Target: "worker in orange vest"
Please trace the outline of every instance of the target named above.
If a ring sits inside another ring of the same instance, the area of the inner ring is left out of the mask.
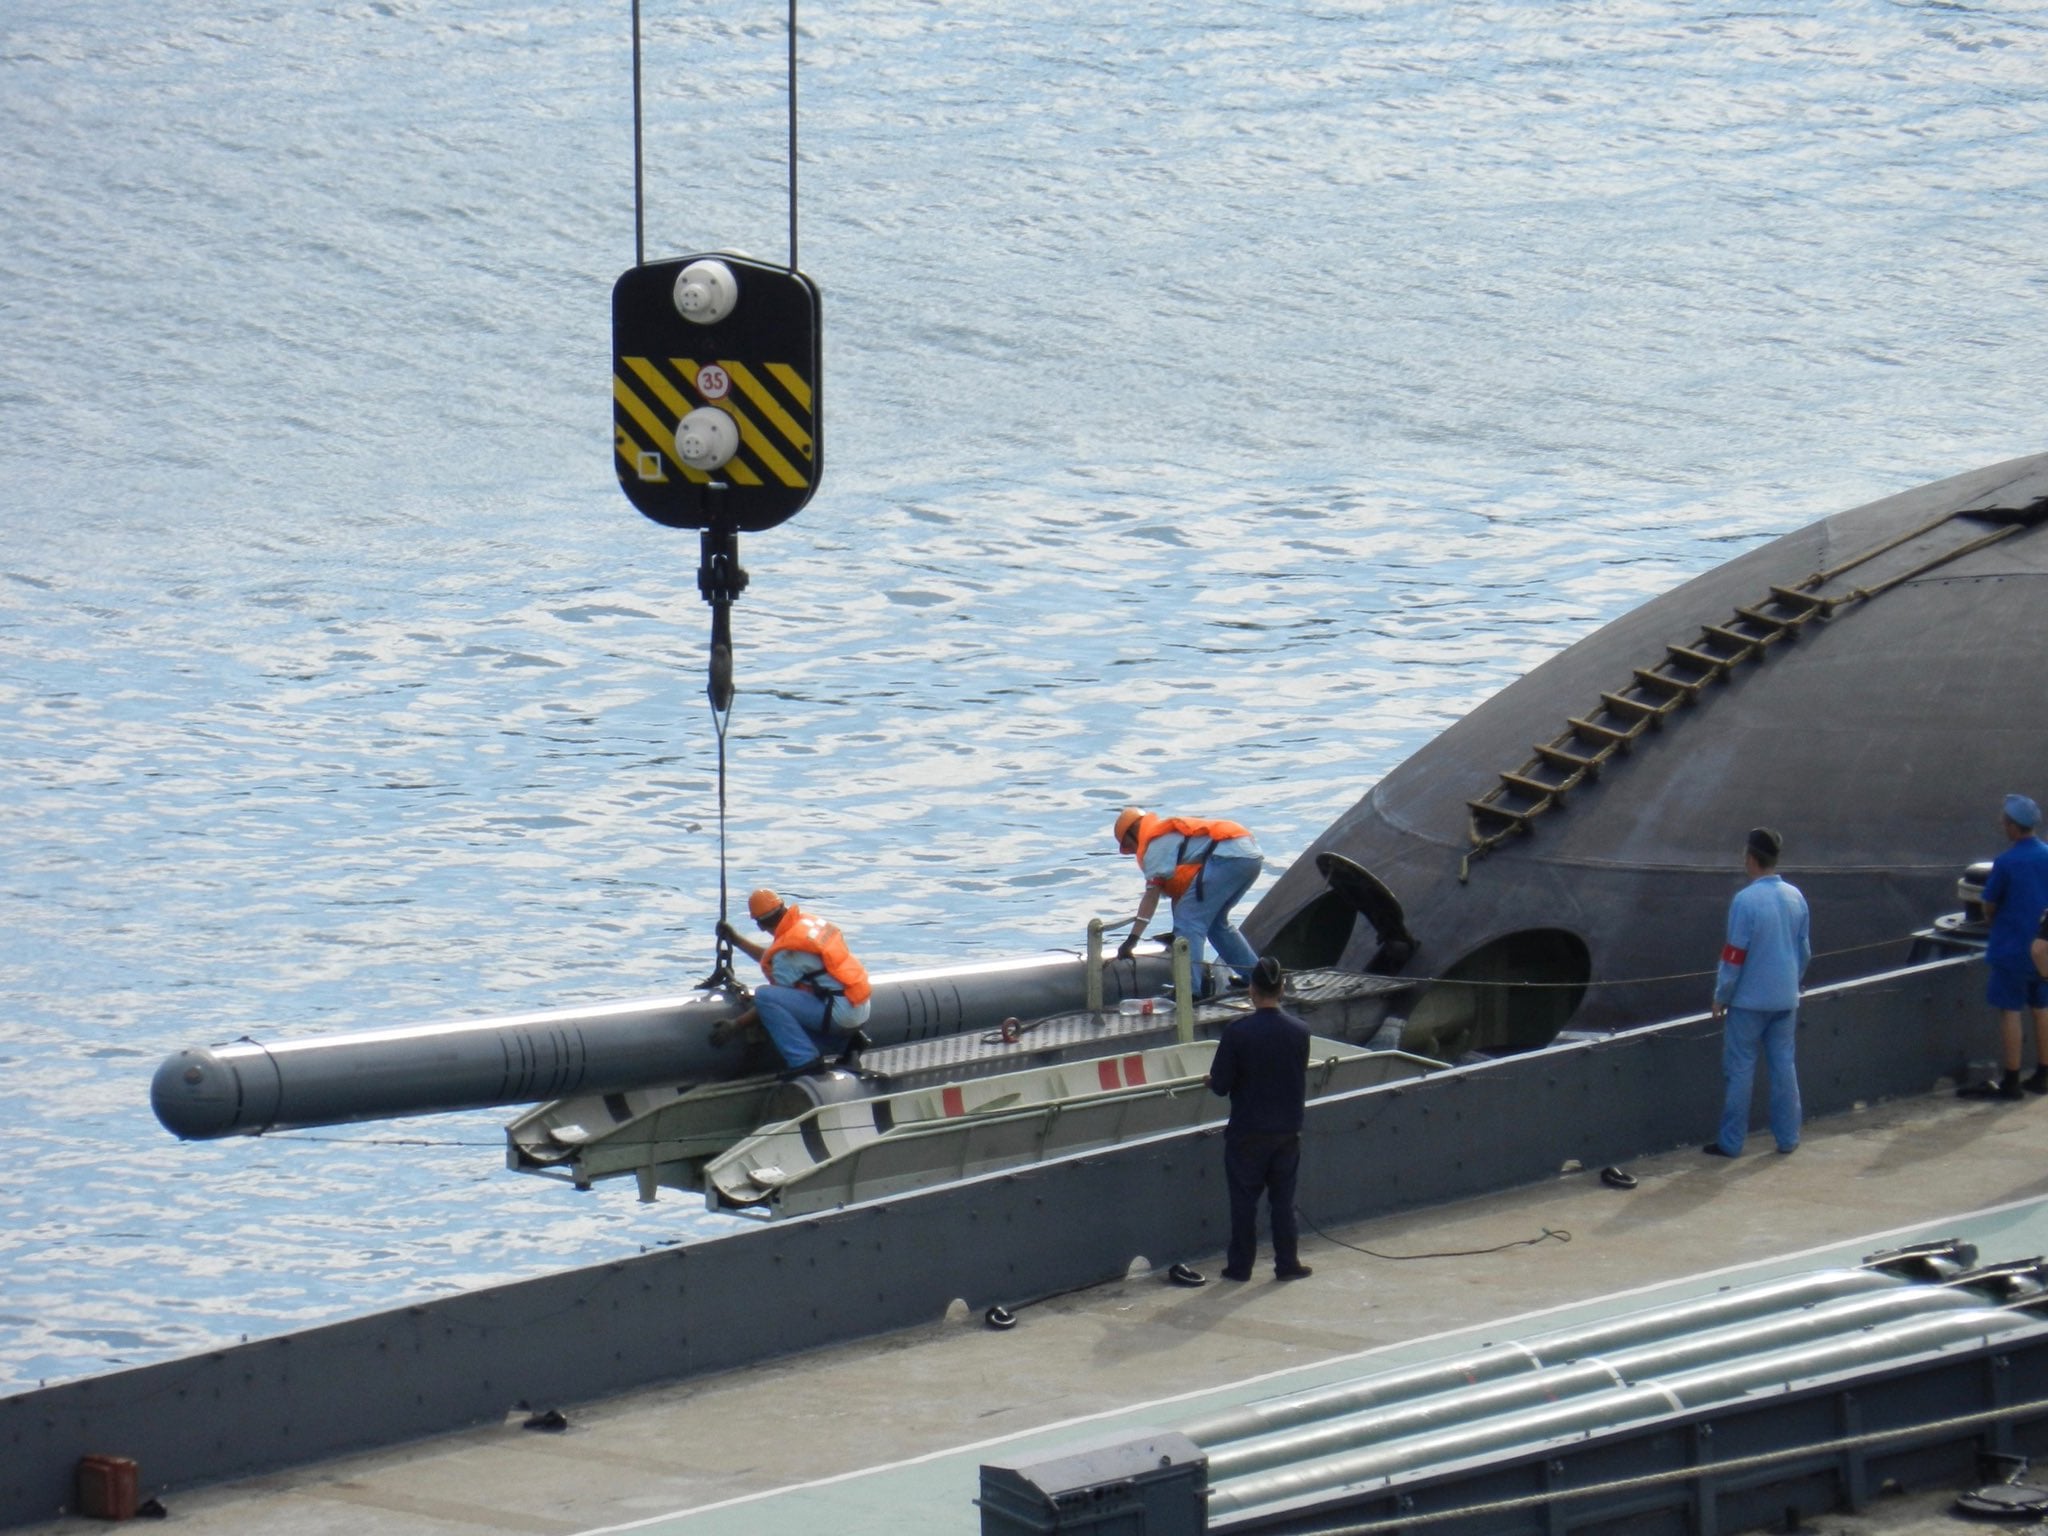
[[[749,915],[770,938],[765,944],[749,940],[721,920],[716,929],[719,936],[760,962],[769,983],[756,988],[750,1008],[713,1028],[710,1041],[717,1046],[758,1020],[793,1076],[822,1072],[826,1047],[842,1050],[841,1064],[855,1065],[859,1048],[869,1043],[861,1028],[871,1014],[871,988],[867,972],[850,951],[837,927],[786,903],[770,889],[762,888],[750,893]]]
[[[1112,827],[1120,851],[1137,859],[1145,884],[1133,927],[1116,952],[1118,960],[1131,957],[1163,894],[1170,900],[1174,933],[1187,939],[1195,964],[1203,964],[1208,944],[1231,969],[1240,985],[1246,984],[1259,957],[1230,921],[1230,912],[1260,875],[1264,857],[1249,829],[1221,818],[1171,818],[1154,816],[1133,805],[1120,810]]]

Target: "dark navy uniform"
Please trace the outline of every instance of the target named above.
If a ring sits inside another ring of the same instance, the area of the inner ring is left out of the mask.
[[[1212,1091],[1232,1101],[1225,1136],[1225,1167],[1232,1225],[1224,1277],[1248,1280],[1257,1251],[1256,1221],[1259,1198],[1263,1191],[1269,1203],[1276,1273],[1286,1279],[1302,1272],[1297,1255],[1298,1231],[1295,1207],[1310,1035],[1304,1022],[1276,1008],[1260,1008],[1224,1027],[1207,1081]]]

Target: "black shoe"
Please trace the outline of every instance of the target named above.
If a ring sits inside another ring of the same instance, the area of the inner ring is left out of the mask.
[[[863,1030],[856,1029],[850,1035],[841,1053],[836,1059],[836,1064],[856,1072],[859,1068],[861,1052],[873,1046],[874,1042]]]
[[[1701,1150],[1705,1155],[1724,1158],[1734,1158],[1737,1154],[1728,1152],[1716,1141],[1704,1145]]]
[[[2039,1066],[2025,1080],[2023,1086],[2026,1091],[2038,1095],[2048,1095],[2048,1065]]]
[[[2017,1072],[2009,1072],[1998,1086],[1998,1097],[2008,1101],[2016,1101],[2022,1099],[2025,1091],[2021,1078]]]
[[[1298,1264],[1289,1268],[1276,1268],[1275,1275],[1277,1281],[1289,1281],[1307,1278],[1314,1272],[1310,1266]]]
[[[1250,1271],[1238,1271],[1226,1267],[1220,1272],[1223,1279],[1235,1282],[1248,1282],[1251,1278]]]
[[[817,1057],[799,1066],[789,1068],[779,1075],[780,1081],[791,1081],[806,1077],[826,1074],[830,1070],[822,1057]]]

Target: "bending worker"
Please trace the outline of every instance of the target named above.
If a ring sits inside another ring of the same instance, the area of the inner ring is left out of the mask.
[[[1212,818],[1166,818],[1151,815],[1136,807],[1125,807],[1116,817],[1113,829],[1120,851],[1135,858],[1146,881],[1134,924],[1116,952],[1118,960],[1131,957],[1163,894],[1171,901],[1174,933],[1187,939],[1196,966],[1205,962],[1205,941],[1231,969],[1240,985],[1247,982],[1259,957],[1229,920],[1230,911],[1258,878],[1264,858],[1250,830],[1234,822]]]
[[[750,1008],[713,1028],[712,1043],[718,1045],[758,1020],[793,1076],[821,1071],[826,1046],[843,1051],[842,1061],[851,1061],[858,1047],[868,1043],[859,1028],[870,1016],[871,987],[865,969],[850,951],[837,927],[783,902],[773,891],[763,888],[750,893],[748,909],[757,926],[772,937],[765,945],[747,939],[721,920],[716,934],[760,962],[769,982],[755,990]]]

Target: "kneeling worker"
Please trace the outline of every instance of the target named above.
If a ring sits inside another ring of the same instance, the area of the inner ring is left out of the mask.
[[[1137,859],[1145,884],[1133,926],[1115,953],[1118,959],[1129,959],[1164,893],[1171,901],[1174,933],[1187,939],[1195,966],[1205,963],[1205,941],[1230,968],[1240,984],[1246,983],[1259,958],[1229,919],[1231,910],[1260,876],[1264,856],[1248,828],[1220,818],[1171,818],[1154,816],[1136,807],[1125,807],[1116,817],[1112,831],[1121,852]]]
[[[721,920],[717,934],[760,962],[769,983],[754,990],[752,1007],[714,1028],[711,1039],[716,1045],[758,1020],[793,1075],[823,1071],[826,1045],[843,1050],[848,1061],[866,1040],[859,1027],[870,1017],[871,986],[865,969],[850,951],[837,927],[785,903],[771,890],[756,889],[749,897],[749,912],[756,924],[771,937],[765,945],[750,941]]]

